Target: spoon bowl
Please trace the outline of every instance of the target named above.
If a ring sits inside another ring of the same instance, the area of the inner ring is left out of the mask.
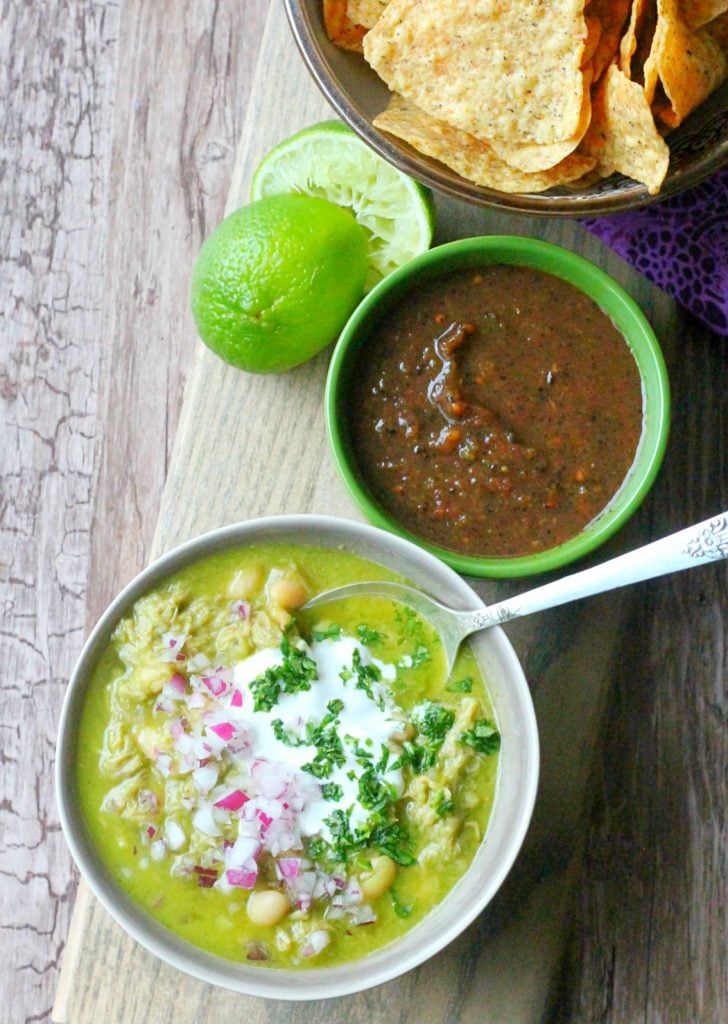
[[[393,582],[360,582],[336,588],[319,594],[302,607],[306,610],[331,602],[364,595],[389,598],[407,604],[425,617],[440,634],[450,673],[460,645],[466,637],[479,630],[539,611],[641,581],[715,561],[728,557],[728,511],[712,518],[612,559],[493,605],[473,611],[458,611],[442,604],[426,593],[406,585]]]

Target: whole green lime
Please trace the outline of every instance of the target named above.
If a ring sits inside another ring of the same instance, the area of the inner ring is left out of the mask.
[[[191,302],[194,319],[203,342],[220,357],[242,370],[259,373],[287,370],[307,360],[334,341],[363,294],[368,268],[366,236],[350,212],[326,200],[302,194],[269,196],[242,208],[227,217],[204,243],[195,264],[191,284]]]

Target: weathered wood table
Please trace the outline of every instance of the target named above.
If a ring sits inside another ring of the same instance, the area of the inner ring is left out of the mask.
[[[532,835],[502,899],[445,954],[399,982],[354,999],[312,1007],[266,1004],[210,989],[159,964],[122,934],[81,886],[54,1016],[61,1024],[214,1021],[400,1021],[536,1022],[552,1003],[552,1019],[571,1023],[714,1024],[727,1018],[725,871],[725,568],[718,566],[542,616],[539,625],[520,624],[511,633],[535,688],[544,752],[544,776]],[[172,435],[178,388],[193,333],[182,306],[191,256],[203,227],[196,218],[204,165],[222,156],[212,145],[197,149],[196,127],[241,105],[222,91],[229,41],[215,19],[218,6],[169,4],[130,4],[122,10],[116,142],[112,180],[104,316],[103,391],[95,421],[99,430],[88,607],[91,620],[118,585],[142,564]],[[151,554],[219,523],[271,512],[312,510],[354,515],[325,452],[321,408],[326,356],[284,377],[259,379],[238,374],[199,348],[189,380]],[[498,216],[444,201],[439,203],[440,239],[492,231],[532,234],[562,242],[594,258],[634,293],[658,330],[669,356],[675,403],[672,440],[662,477],[636,521],[610,545],[613,553],[728,506],[725,475],[727,391],[725,347],[681,314],[671,303],[574,225]],[[228,205],[245,202],[247,179],[263,152],[297,127],[330,115],[294,52],[279,5],[272,4]],[[8,1021],[46,1016],[44,1006],[31,1006],[14,974],[10,977],[19,1000],[0,1010]],[[221,4],[238,62],[251,63],[232,5]],[[182,160],[182,191],[160,187],[173,152]],[[182,265],[169,270],[175,231],[183,235]],[[250,34],[262,21],[266,5],[250,3]],[[192,88],[195,60],[213,89]],[[20,928],[28,916],[21,899],[11,907]],[[175,73],[190,83],[186,92],[166,84]],[[246,435],[240,428],[254,409],[257,430]],[[234,117],[223,133],[230,142],[237,133]],[[147,47],[155,45],[160,58],[150,66]],[[153,242],[166,237],[163,253]]]

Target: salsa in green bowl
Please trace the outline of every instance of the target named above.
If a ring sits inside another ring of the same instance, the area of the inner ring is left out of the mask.
[[[327,428],[335,462],[352,497],[372,522],[414,540],[461,572],[478,576],[520,576],[557,568],[593,550],[625,522],[649,491],[664,454],[669,422],[669,389],[663,358],[653,332],[637,305],[612,279],[586,260],[555,246],[528,238],[486,237],[453,242],[426,253],[384,280],[355,311],[337,344],[329,369],[326,398]]]

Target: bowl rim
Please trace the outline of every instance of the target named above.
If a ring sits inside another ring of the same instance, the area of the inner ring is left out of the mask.
[[[668,374],[658,340],[639,306],[615,280],[588,260],[561,247],[530,237],[495,235],[461,239],[428,250],[388,276],[371,291],[353,313],[339,337],[329,366],[325,394],[325,411],[327,435],[336,467],[351,497],[370,522],[414,542],[464,575],[491,578],[517,578],[558,569],[591,552],[615,533],[640,506],[653,484],[665,454],[670,424],[670,395]],[[534,267],[565,279],[604,308],[597,296],[608,299],[613,307],[608,311],[632,352],[641,377],[643,398],[643,430],[635,457],[622,485],[604,509],[579,534],[562,544],[531,555],[504,557],[470,555],[453,551],[423,539],[404,527],[375,500],[362,480],[348,442],[344,416],[341,411],[348,385],[346,377],[347,361],[354,356],[368,326],[377,318],[381,303],[397,300],[391,296],[414,279],[440,276],[462,267],[479,265],[486,263],[501,263]]]
[[[332,72],[313,25],[311,14],[304,0],[283,0],[287,17],[297,47],[318,88],[341,118],[377,153],[400,170],[440,192],[478,206],[545,216],[585,218],[639,209],[673,196],[700,183],[728,164],[728,138],[690,168],[679,168],[668,174],[658,194],[650,194],[645,185],[635,182],[626,190],[591,195],[540,193],[507,193],[471,182],[449,169],[433,158],[424,156],[402,140],[395,141],[375,128],[369,119],[354,104]]]
[[[486,907],[508,874],[525,838],[535,802],[539,775],[539,742],[535,711],[522,666],[508,638],[498,626],[488,631],[495,657],[508,666],[501,689],[510,691],[518,717],[519,766],[523,770],[518,785],[519,804],[512,810],[515,826],[506,839],[506,850],[486,884],[468,868],[445,898],[408,932],[362,958],[328,968],[313,968],[307,971],[254,967],[210,954],[161,925],[128,896],[103,863],[87,830],[76,796],[75,751],[80,713],[97,659],[106,646],[112,629],[140,596],[184,566],[217,551],[269,539],[281,541],[281,535],[313,530],[325,537],[335,533],[346,550],[376,549],[384,560],[389,553],[417,571],[432,571],[440,586],[458,594],[453,603],[472,608],[484,607],[481,599],[464,580],[430,554],[400,538],[364,523],[327,515],[301,514],[261,517],[220,527],[189,539],[150,563],[121,590],[98,620],[85,643],[70,678],[64,698],[58,729],[55,770],[55,792],[62,831],[73,857],[90,890],[117,923],[141,945],[172,966],[202,981],[253,996],[281,1000],[302,1001],[351,995],[396,978],[442,950]],[[425,924],[470,875],[469,896],[473,895],[465,911],[440,934],[398,959],[396,948]],[[498,786],[482,850],[498,804]],[[366,971],[371,957],[379,960],[374,970]]]

